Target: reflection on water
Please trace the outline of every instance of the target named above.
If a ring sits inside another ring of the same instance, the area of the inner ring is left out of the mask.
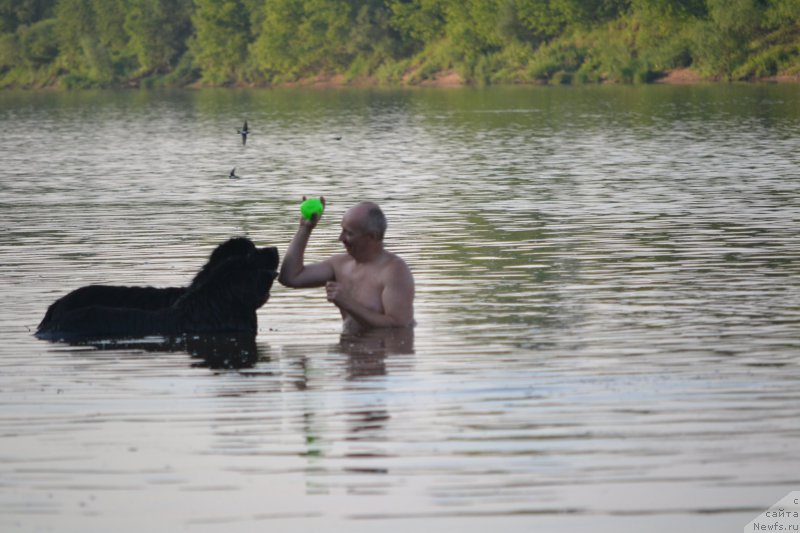
[[[132,351],[137,350],[145,353],[174,352],[183,352],[198,360],[192,362],[192,366],[203,367],[214,369],[240,369],[251,368],[259,361],[260,357],[255,334],[231,334],[227,335],[188,335],[176,337],[156,337],[140,339],[112,339],[101,341],[74,342],[73,346],[83,346],[92,347],[98,350],[121,351]],[[143,358],[142,364],[147,364],[147,360]]]
[[[348,359],[348,379],[357,379],[370,376],[381,376],[386,374],[386,358],[390,355],[409,355],[414,354],[414,328],[393,328],[362,332],[361,334],[342,333],[338,348]]]
[[[791,490],[797,490],[800,380],[800,239],[800,86],[775,85],[685,87],[619,87],[422,90],[0,93],[0,292],[0,488],[0,529],[85,531],[117,529],[194,530],[398,530],[417,525],[435,531],[457,530],[700,531],[735,531]],[[379,201],[390,219],[386,245],[409,262],[417,283],[417,328],[352,335],[342,333],[339,315],[320,291],[273,288],[269,303],[258,311],[259,331],[255,338],[200,337],[140,339],[80,346],[37,341],[31,334],[50,303],[78,286],[93,284],[183,286],[218,242],[237,234],[284,251],[296,227],[300,197],[324,193],[329,206],[307,249],[312,262],[339,251],[338,219],[358,199]],[[236,131],[245,117],[252,131],[244,148]]]

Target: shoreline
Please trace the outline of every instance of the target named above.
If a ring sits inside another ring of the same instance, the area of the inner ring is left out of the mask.
[[[430,78],[411,83],[411,73],[406,74],[400,83],[390,84],[383,83],[373,77],[359,77],[348,80],[343,74],[321,74],[300,79],[295,81],[264,85],[251,83],[237,83],[222,87],[229,88],[247,88],[256,89],[285,88],[334,89],[351,88],[370,88],[374,87],[391,88],[451,88],[474,87],[478,85],[464,80],[454,69],[432,74]],[[732,80],[704,77],[687,68],[669,70],[662,76],[648,83],[629,85],[692,85],[734,83],[752,84],[757,83],[800,83],[800,75],[778,75],[747,80]],[[553,86],[562,85],[542,81],[490,85],[486,86]],[[220,87],[205,85],[196,81],[185,88],[198,89]],[[623,84],[611,81],[603,81],[599,83],[586,83],[582,85]]]
[[[180,89],[195,90],[219,88],[228,89],[279,89],[292,88],[330,90],[349,88],[458,88],[477,87],[477,84],[465,80],[453,69],[435,73],[431,77],[411,83],[412,72],[407,73],[399,83],[384,83],[372,76],[364,76],[348,79],[344,74],[320,74],[288,82],[265,84],[242,82],[220,85],[206,85],[199,81],[183,85],[178,84],[146,87],[132,80],[114,86],[79,89],[66,88],[57,83],[36,87],[14,86],[3,87],[0,91],[63,91],[105,89]],[[785,74],[745,80],[729,80],[718,78],[701,76],[689,68],[668,70],[661,76],[648,83],[628,85],[692,85],[734,83],[750,84],[761,83],[774,83],[787,84],[800,83],[800,74],[794,75]],[[574,86],[571,84],[558,84],[545,81],[526,81],[512,83],[488,85],[485,86]],[[597,85],[612,84],[621,85],[622,83],[609,81],[580,84],[583,85]]]
[[[664,76],[653,81],[652,84],[678,85],[691,85],[709,83],[800,83],[800,75],[778,75],[759,78],[751,80],[739,80],[733,81],[711,78],[705,78],[692,71],[691,69],[686,68],[682,69],[675,69],[668,71]]]

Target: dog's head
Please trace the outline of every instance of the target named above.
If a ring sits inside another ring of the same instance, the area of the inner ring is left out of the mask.
[[[265,246],[267,247],[257,249],[249,254],[245,259],[248,269],[253,269],[253,279],[246,280],[244,285],[252,284],[254,288],[253,294],[256,296],[256,309],[267,303],[272,284],[278,276],[278,266],[279,260],[277,247],[271,246]]]
[[[224,242],[216,247],[210,255],[208,260],[195,277],[190,285],[192,287],[198,285],[204,281],[210,273],[215,268],[231,258],[240,257],[244,257],[253,252],[256,251],[256,247],[250,239],[243,237],[233,237]]]
[[[246,254],[233,255],[220,260],[210,266],[176,303],[175,307],[183,309],[193,322],[229,322],[236,326],[237,321],[254,315],[255,310],[264,305],[269,299],[271,287],[278,273],[279,255],[276,247],[254,248]]]
[[[257,273],[255,282],[256,286],[256,294],[261,296],[261,301],[258,307],[262,306],[268,301],[272,284],[278,275],[279,255],[278,251],[276,247],[263,247],[252,252],[247,259],[249,261],[253,260]]]

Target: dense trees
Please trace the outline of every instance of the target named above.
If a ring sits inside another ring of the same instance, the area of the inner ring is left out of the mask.
[[[248,58],[248,46],[252,39],[251,22],[246,5],[240,0],[196,0],[196,9],[192,18],[195,30],[195,37],[192,42],[195,60],[202,73],[203,81],[216,85],[233,82],[244,77]]]
[[[568,83],[602,81],[647,82],[674,68],[689,67],[702,76],[724,79],[746,79],[781,74],[800,75],[800,0],[0,0],[0,86],[63,86],[180,85],[195,83],[211,85],[272,84],[319,76],[341,75],[345,81],[365,78],[381,83],[414,83],[453,70],[469,83]]]

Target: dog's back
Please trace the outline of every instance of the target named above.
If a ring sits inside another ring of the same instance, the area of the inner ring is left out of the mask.
[[[38,326],[39,330],[60,319],[71,311],[82,307],[95,306],[120,307],[147,310],[153,310],[171,306],[176,300],[186,292],[186,287],[172,287],[164,288],[125,286],[90,285],[76,289],[59,299],[49,306],[43,319]]]
[[[36,336],[41,339],[57,341],[70,341],[94,339],[137,338],[151,335],[172,334],[178,329],[176,325],[178,317],[170,307],[158,309],[139,309],[131,307],[124,308],[99,305],[91,305],[71,309],[37,330]]]

